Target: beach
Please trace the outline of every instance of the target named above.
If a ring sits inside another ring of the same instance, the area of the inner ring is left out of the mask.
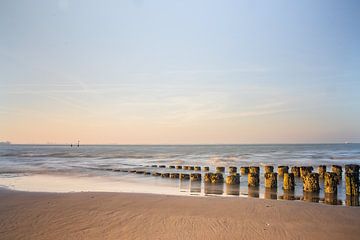
[[[360,227],[358,221],[360,214],[360,208],[337,206],[289,201],[276,201],[263,199],[239,198],[197,197],[128,193],[94,193],[90,192],[72,193],[43,193],[0,190],[0,239],[7,239],[358,239],[360,235]]]

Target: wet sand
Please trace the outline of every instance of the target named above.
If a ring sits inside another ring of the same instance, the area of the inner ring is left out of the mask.
[[[335,206],[289,201],[280,201],[246,198],[193,197],[127,193],[40,193],[0,190],[0,239],[7,239],[359,239],[360,233],[360,225],[358,221],[360,214],[360,208],[354,207]]]

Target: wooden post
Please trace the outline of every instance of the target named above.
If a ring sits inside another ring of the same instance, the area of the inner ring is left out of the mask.
[[[295,187],[295,184],[294,173],[284,173],[283,188],[286,191],[294,191]]]
[[[179,177],[180,177],[181,180],[186,180],[190,179],[190,175],[185,173],[180,173]]]
[[[345,173],[354,173],[359,174],[359,165],[353,164],[348,164],[350,165],[345,165]]]
[[[249,167],[249,173],[255,173],[259,175],[260,173],[260,167],[256,166],[253,166]]]
[[[279,176],[283,176],[285,174],[283,173],[288,173],[289,167],[287,166],[278,166],[278,174]]]
[[[248,186],[251,187],[258,187],[259,185],[260,180],[259,179],[259,174],[253,172],[252,174],[251,171],[248,175]]]
[[[269,173],[273,172],[274,168],[273,166],[267,165],[268,166],[264,166],[264,169],[265,173]]]
[[[265,188],[273,188],[271,189],[277,188],[277,173],[269,172],[264,174],[265,180]]]
[[[190,180],[193,181],[201,181],[201,174],[199,173],[191,173],[190,176]]]
[[[226,184],[234,185],[239,184],[240,184],[240,174],[236,173],[237,174],[232,174],[227,176],[226,179]]]
[[[249,172],[249,167],[241,167],[240,170],[241,175],[247,175]]]
[[[223,183],[224,180],[223,175],[222,173],[215,173],[211,175],[211,183]]]
[[[324,178],[325,176],[326,170],[326,166],[324,165],[320,165],[319,167],[318,165],[318,170],[319,176],[320,178]]]
[[[227,169],[229,169],[229,173],[232,174],[233,173],[237,173],[237,167],[231,166]]]
[[[170,178],[179,178],[179,173],[170,173]]]
[[[319,174],[317,173],[312,173],[305,175],[303,178],[303,188],[304,192],[319,192],[320,188],[319,183]]]
[[[195,166],[194,169],[196,171],[201,171],[201,166]]]
[[[359,176],[357,173],[353,173],[349,172],[345,174],[346,188],[346,195],[354,196],[358,196],[359,194]]]
[[[333,193],[333,194],[337,193],[337,182],[338,184],[337,174],[332,172],[326,172],[324,175],[324,192],[327,193]]]
[[[342,167],[338,165],[332,165],[332,172],[336,173],[338,178],[338,183],[340,183],[342,176]]]
[[[169,178],[170,177],[170,173],[163,173],[162,172],[161,177],[165,178]]]
[[[291,173],[295,174],[294,175],[294,177],[300,177],[300,168],[296,166],[292,166],[294,167],[291,167]]]
[[[211,177],[213,173],[205,173],[204,176],[204,182],[207,183],[211,183]]]
[[[311,166],[304,166],[300,167],[300,175],[302,178],[311,173],[313,169],[313,167]]]

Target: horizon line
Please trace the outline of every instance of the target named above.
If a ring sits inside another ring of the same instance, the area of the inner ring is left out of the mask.
[[[118,143],[92,143],[80,144],[80,146],[96,146],[94,145],[101,146],[117,146],[115,145],[122,146],[174,146],[178,145],[187,146],[201,146],[232,145],[338,145],[343,144],[341,145],[354,144],[360,144],[360,142],[310,142],[306,143],[304,142],[301,142],[297,143],[188,143],[190,144],[182,143],[174,143],[168,144],[164,143],[164,144],[160,143],[154,144],[144,144],[140,143],[138,144],[134,144],[128,143],[130,144]],[[71,145],[71,143],[10,143],[8,144],[0,144],[0,146],[3,145],[38,145],[59,146],[66,146]],[[77,144],[73,144],[76,148]]]

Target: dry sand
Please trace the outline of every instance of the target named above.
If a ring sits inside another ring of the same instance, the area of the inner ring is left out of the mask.
[[[37,193],[0,190],[0,239],[146,239],[360,239],[360,208],[355,207],[333,206],[311,203],[244,198],[198,197],[188,197],[144,194],[122,193]]]

